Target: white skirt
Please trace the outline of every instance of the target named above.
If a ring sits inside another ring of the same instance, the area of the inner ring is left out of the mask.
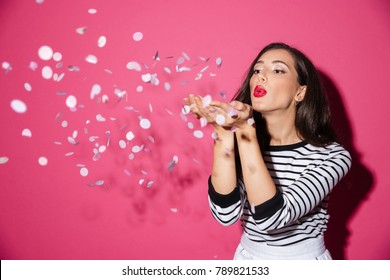
[[[284,246],[283,247],[277,246],[270,246],[266,244],[252,241],[244,234],[243,234],[234,256],[234,260],[330,260],[332,259],[329,251],[325,248],[324,239],[322,236],[317,238],[304,241],[296,245]]]

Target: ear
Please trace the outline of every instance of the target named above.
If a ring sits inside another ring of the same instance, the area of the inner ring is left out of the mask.
[[[296,95],[294,99],[296,100],[294,101],[298,103],[302,101],[303,101],[304,98],[306,93],[307,86],[305,85],[301,86],[300,86]]]

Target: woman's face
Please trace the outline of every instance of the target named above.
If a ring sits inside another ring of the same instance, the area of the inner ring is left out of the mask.
[[[306,86],[300,86],[298,82],[298,77],[294,65],[294,60],[291,54],[287,51],[283,49],[275,49],[268,51],[261,56],[255,65],[253,70],[253,74],[250,80],[250,86],[251,98],[253,109],[263,114],[263,116],[273,113],[284,113],[289,112],[295,114],[295,103],[302,101],[306,90]]]

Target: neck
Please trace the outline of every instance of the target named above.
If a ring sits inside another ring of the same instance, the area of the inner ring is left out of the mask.
[[[303,140],[299,135],[298,131],[296,130],[295,123],[295,116],[288,115],[284,115],[270,114],[268,115],[263,115],[271,138],[270,141],[270,145],[274,146],[279,145],[285,145],[294,144],[299,142]]]

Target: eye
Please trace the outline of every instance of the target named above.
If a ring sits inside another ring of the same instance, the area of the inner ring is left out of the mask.
[[[275,68],[274,73],[278,74],[282,74],[286,73],[284,70],[280,69],[276,69]]]
[[[256,75],[260,73],[261,71],[261,69],[254,69],[253,71],[253,75]]]

